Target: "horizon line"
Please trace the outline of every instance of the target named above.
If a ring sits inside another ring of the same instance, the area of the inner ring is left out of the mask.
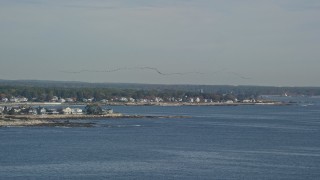
[[[263,87],[269,87],[288,88],[320,88],[320,86],[309,85],[307,86],[292,86],[286,85],[282,86],[274,85],[263,85],[245,84],[241,84],[237,85],[231,84],[198,84],[178,83],[153,83],[133,82],[97,82],[79,81],[60,80],[56,80],[36,79],[0,79],[0,84],[2,80],[3,81],[23,81],[27,82],[28,81],[37,81],[63,83],[69,82],[70,83],[77,83],[96,84],[127,84],[146,85],[161,85],[172,86],[176,85],[187,86],[236,86],[244,86]]]

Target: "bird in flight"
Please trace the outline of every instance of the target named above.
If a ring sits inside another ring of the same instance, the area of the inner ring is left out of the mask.
[[[70,71],[60,70],[59,72],[71,74],[78,74],[87,72],[98,73],[110,73],[119,71],[136,70],[149,70],[153,71],[158,74],[163,76],[178,75],[196,74],[203,74],[205,73],[197,72],[181,72],[165,73],[161,71],[158,68],[145,66],[143,67],[124,67],[112,69],[98,70],[92,70],[84,69],[77,71]]]

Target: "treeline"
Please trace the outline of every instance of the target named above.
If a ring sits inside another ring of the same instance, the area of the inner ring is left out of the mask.
[[[62,98],[72,98],[76,99],[80,101],[84,98],[93,98],[97,101],[104,99],[113,99],[116,97],[123,97],[137,99],[151,99],[157,97],[159,97],[166,101],[172,99],[172,98],[185,100],[190,97],[199,97],[202,99],[210,99],[214,101],[232,100],[236,99],[241,100],[248,98],[256,98],[258,94],[242,93],[236,94],[231,92],[229,93],[207,93],[200,91],[196,92],[192,91],[187,91],[167,89],[161,90],[124,89],[116,88],[62,88],[55,87],[51,88],[41,87],[33,87],[11,86],[0,86],[0,98],[21,97],[25,97],[29,99],[29,101],[50,101],[55,96]]]
[[[88,89],[104,89],[119,91],[121,90],[126,92],[132,90],[139,91],[137,90],[151,91],[155,90],[160,91],[164,91],[168,90],[188,92],[194,92],[196,93],[201,92],[215,94],[224,94],[251,95],[255,96],[262,95],[281,95],[285,94],[292,95],[302,95],[313,96],[320,95],[320,87],[285,87],[263,86],[242,86],[220,85],[174,85],[152,84],[125,83],[96,83],[64,81],[55,81],[33,80],[0,80],[0,87],[8,86],[15,87],[37,87],[53,89],[57,89],[57,90],[65,88],[70,89],[86,89],[86,91],[91,91]]]

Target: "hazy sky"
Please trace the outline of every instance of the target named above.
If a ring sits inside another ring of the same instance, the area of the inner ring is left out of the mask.
[[[118,82],[184,84],[274,85],[279,86],[320,86],[320,0],[315,0],[0,0],[0,79],[32,79],[55,80],[70,80],[94,82]],[[138,67],[148,67],[157,68],[160,74],[155,69]]]

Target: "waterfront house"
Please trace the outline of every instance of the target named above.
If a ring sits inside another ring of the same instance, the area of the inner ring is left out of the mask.
[[[70,103],[74,102],[74,99],[70,98],[67,98],[65,99],[67,103],[68,101]]]
[[[14,97],[12,97],[8,100],[11,102],[19,102],[19,99]]]
[[[29,107],[25,105],[23,106],[18,107],[20,108],[20,110],[19,114],[28,114],[29,108]]]
[[[52,102],[56,102],[60,99],[56,96],[53,96],[51,100]]]
[[[11,107],[10,111],[14,113],[15,114],[20,113],[21,112],[21,108],[18,106],[14,106],[12,107]]]
[[[175,97],[170,97],[166,99],[168,100],[167,101],[171,102],[175,102],[176,101]]]
[[[227,100],[228,101],[224,101],[226,102],[224,103],[231,104],[235,102],[231,100]]]
[[[60,113],[56,110],[58,109],[50,108],[52,109],[47,109],[47,114],[54,115],[54,114],[58,114]]]
[[[6,103],[7,102],[9,101],[8,98],[2,98],[1,101]]]
[[[72,108],[71,110],[71,114],[79,114],[77,115],[82,114],[83,114],[83,110],[79,108]]]
[[[27,102],[29,100],[27,99],[29,98],[22,97],[18,98],[18,101],[21,102]]]
[[[155,97],[154,101],[157,102],[163,102],[163,99],[159,97]]]
[[[12,107],[10,106],[5,106],[4,108],[4,112],[5,111],[9,112],[10,111]]]
[[[255,103],[256,102],[255,99],[245,99],[241,102],[246,103]]]
[[[63,114],[71,114],[72,113],[72,109],[69,107],[65,107],[67,108],[63,108],[62,111]]]
[[[113,114],[113,109],[102,109],[102,114]]]
[[[130,96],[129,101],[133,103],[134,101],[135,103],[135,99],[131,97]]]
[[[42,107],[38,107],[37,110],[37,114],[38,114],[42,115],[47,114],[47,110],[46,109]]]
[[[122,97],[118,100],[121,102],[128,102],[128,99],[126,97]]]
[[[61,98],[58,100],[58,102],[63,103],[67,102],[66,101],[65,99]]]
[[[37,109],[31,108],[28,109],[28,114],[35,115],[37,115]]]
[[[142,103],[146,103],[151,101],[150,100],[146,99],[139,99],[138,102]]]
[[[103,99],[99,101],[102,103],[107,103],[109,101],[105,99]]]

